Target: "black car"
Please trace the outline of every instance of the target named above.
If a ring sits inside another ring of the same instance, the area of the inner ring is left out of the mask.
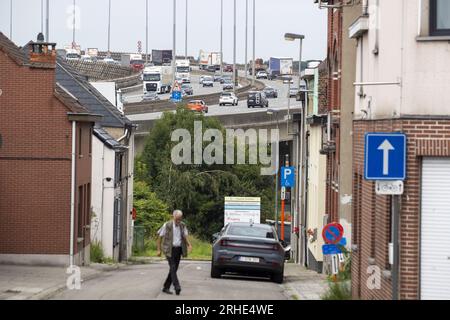
[[[285,260],[288,260],[290,255],[290,247],[283,242],[279,240],[276,232],[273,226],[264,224],[242,223],[229,223],[224,227],[220,233],[213,235],[213,240],[211,274],[211,278],[218,278],[223,274],[227,272],[235,272],[247,274],[253,273],[263,275],[269,275],[274,282],[279,283],[283,283],[284,273],[284,266]]]
[[[269,102],[264,92],[249,92],[247,100],[247,104],[248,108],[260,107],[267,108],[269,107]]]
[[[275,89],[271,87],[266,87],[263,91],[265,94],[267,98],[278,98],[278,91]]]

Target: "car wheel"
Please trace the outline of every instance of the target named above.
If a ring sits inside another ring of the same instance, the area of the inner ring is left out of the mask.
[[[222,274],[222,272],[218,268],[213,265],[215,264],[212,264],[211,269],[211,278],[220,278]]]
[[[284,270],[280,273],[276,273],[272,274],[272,277],[271,278],[273,282],[280,284],[282,284],[284,280]]]

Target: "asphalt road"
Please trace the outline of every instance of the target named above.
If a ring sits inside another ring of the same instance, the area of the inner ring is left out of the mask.
[[[194,95],[203,95],[215,93],[222,91],[222,84],[219,82],[215,82],[213,87],[204,87],[199,83],[200,75],[191,75],[191,81],[190,85],[192,86]],[[143,97],[143,90],[144,89],[140,88],[125,94],[123,94],[123,99],[128,103],[134,103],[141,102]],[[159,95],[161,100],[170,100],[170,94],[168,93]],[[231,72],[229,75],[232,76]]]
[[[166,294],[161,292],[162,285],[168,272],[168,265],[166,261],[143,265],[126,266],[115,271],[104,272],[101,276],[81,283],[81,290],[66,290],[54,296],[51,300],[250,300],[287,300],[282,286],[264,278],[255,278],[231,276],[226,276],[219,279],[211,279],[210,274],[210,262],[200,262],[182,261],[178,273],[182,289],[180,296]]]
[[[246,100],[240,99],[238,106],[223,106],[215,105],[209,106],[209,112],[205,116],[213,116],[233,114],[243,114],[255,112],[260,112],[265,109],[259,108],[247,108],[247,104]],[[287,96],[288,90],[288,85],[279,80],[272,81],[268,80],[260,80],[268,86],[278,89],[278,98],[274,99],[270,98],[269,101],[269,108],[275,109],[284,110],[288,108],[288,100]],[[152,120],[159,119],[162,115],[161,111],[157,113],[153,113],[130,115],[126,116],[132,121],[137,121]],[[300,103],[294,98],[290,98],[290,108],[296,108],[300,107]]]

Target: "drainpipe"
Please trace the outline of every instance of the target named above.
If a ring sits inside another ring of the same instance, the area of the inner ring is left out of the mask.
[[[362,6],[363,14],[364,15],[368,15],[368,0],[363,0]]]
[[[126,128],[125,134],[117,140],[119,141],[117,142],[120,142],[125,139],[128,135],[129,134],[129,130],[127,129]]]
[[[70,266],[74,266],[74,227],[75,205],[75,191],[76,175],[75,177],[76,161],[76,121],[72,121],[72,153],[71,176],[71,204],[70,227]]]

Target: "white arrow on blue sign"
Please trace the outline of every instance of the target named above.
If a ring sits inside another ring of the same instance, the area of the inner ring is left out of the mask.
[[[406,180],[406,135],[401,133],[366,133],[365,150],[365,180]]]

